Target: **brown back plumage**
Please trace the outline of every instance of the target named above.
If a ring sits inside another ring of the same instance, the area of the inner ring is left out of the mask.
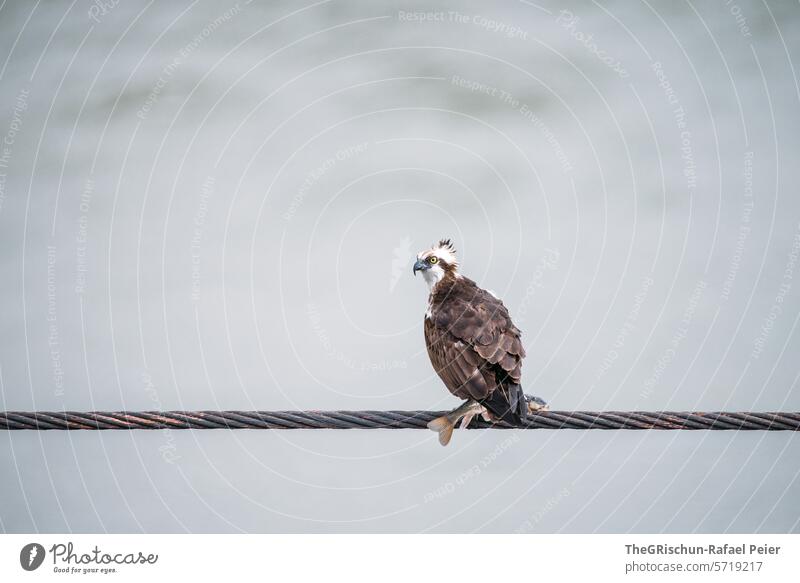
[[[520,339],[521,333],[512,322],[506,308],[498,298],[477,286],[471,279],[451,273],[447,274],[434,288],[430,298],[430,310],[425,319],[424,328],[428,353],[435,370],[452,394],[463,399],[474,399],[483,403],[494,415],[514,424],[524,418],[527,407],[521,387],[521,361],[526,355]]]

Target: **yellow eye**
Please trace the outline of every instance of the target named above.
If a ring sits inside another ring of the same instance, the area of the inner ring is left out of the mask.
[[[428,262],[431,264],[435,264],[438,262],[438,258],[436,256],[432,256],[428,258]]]

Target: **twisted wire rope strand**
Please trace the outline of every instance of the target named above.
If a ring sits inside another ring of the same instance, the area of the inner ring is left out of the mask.
[[[0,411],[0,430],[113,430],[194,429],[424,429],[429,421],[446,413],[441,411],[231,411],[146,411],[86,412],[60,411],[44,412]],[[800,431],[800,412],[742,412],[602,411],[541,411],[529,415],[528,419],[517,427],[504,422],[490,423],[476,417],[469,424],[468,429],[507,429],[648,430],[735,430]]]

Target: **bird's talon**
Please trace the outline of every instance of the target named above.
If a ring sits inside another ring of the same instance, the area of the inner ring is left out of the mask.
[[[549,405],[541,398],[529,395],[525,395],[529,413],[534,413],[536,412],[549,410]]]
[[[474,417],[478,415],[484,416],[488,414],[488,412],[485,407],[481,405],[476,402],[473,402],[468,406],[469,408],[462,418],[459,428],[463,429],[468,427]]]

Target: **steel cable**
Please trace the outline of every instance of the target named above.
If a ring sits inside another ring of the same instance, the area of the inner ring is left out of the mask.
[[[424,429],[429,421],[447,412],[441,411],[210,411],[78,412],[67,411],[41,412],[0,411],[0,430],[91,430],[180,429]],[[591,429],[616,430],[745,430],[800,431],[800,412],[677,412],[607,411],[601,412],[579,411],[541,411],[530,415],[520,427],[502,423],[491,423],[475,417],[468,429]]]

